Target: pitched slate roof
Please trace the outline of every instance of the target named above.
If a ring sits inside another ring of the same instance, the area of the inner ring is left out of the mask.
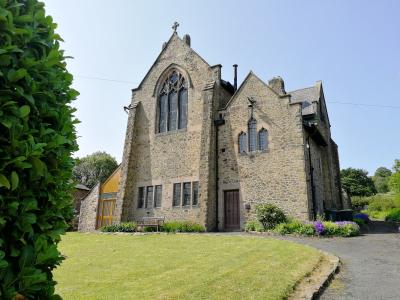
[[[309,115],[313,114],[317,112],[317,107],[315,103],[313,102],[318,102],[319,100],[319,92],[318,87],[315,86],[311,87],[295,90],[288,93],[291,94],[291,102],[294,103],[302,103],[302,115]]]

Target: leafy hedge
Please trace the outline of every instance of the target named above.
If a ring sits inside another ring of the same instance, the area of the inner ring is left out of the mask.
[[[136,232],[137,230],[137,224],[134,222],[121,222],[123,223],[107,225],[100,228],[100,231],[105,232]]]
[[[204,232],[205,230],[204,226],[203,226],[199,224],[188,221],[170,221],[163,224],[162,231],[171,233],[180,232]]]
[[[312,236],[310,235],[329,236],[340,236],[345,237],[356,236],[360,234],[360,229],[358,225],[354,222],[343,221],[339,222],[322,221],[308,222],[304,223],[297,221],[291,221],[291,222],[279,224],[275,229],[275,231],[281,234],[294,234],[305,235]]]
[[[54,31],[56,26],[51,17],[45,15],[44,4],[34,0],[0,0],[0,172],[0,299],[20,298],[39,299],[47,299],[53,296],[55,282],[52,275],[52,270],[61,263],[62,257],[57,249],[57,244],[66,227],[66,217],[72,216],[71,175],[73,164],[71,153],[77,150],[76,137],[74,125],[77,121],[73,117],[74,109],[69,106],[78,93],[71,88],[73,76],[67,72],[64,53],[59,47],[62,40]]]

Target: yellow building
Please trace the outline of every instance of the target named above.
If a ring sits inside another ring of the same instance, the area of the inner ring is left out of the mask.
[[[112,224],[116,200],[119,187],[121,172],[121,164],[103,183],[99,183],[91,189],[89,193],[82,199],[80,213],[78,229],[80,231],[89,231],[97,229],[105,225]]]

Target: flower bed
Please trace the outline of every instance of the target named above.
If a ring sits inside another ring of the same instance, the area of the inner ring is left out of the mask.
[[[298,221],[291,221],[293,222],[279,224],[274,231],[283,234],[295,234],[313,236],[340,236],[344,237],[357,236],[360,232],[360,228],[358,224],[354,222],[345,221],[335,222],[328,221],[324,221],[316,220],[318,221],[302,223]]]
[[[246,223],[245,230],[251,232],[261,232],[263,231],[281,234],[281,235],[292,234],[300,235],[305,236],[337,236],[346,237],[357,236],[360,232],[360,228],[358,224],[354,222],[346,221],[335,222],[327,221],[322,221],[318,220],[313,222],[303,222],[296,220],[291,221],[279,224],[272,230],[263,230],[262,226],[256,221],[250,221]]]

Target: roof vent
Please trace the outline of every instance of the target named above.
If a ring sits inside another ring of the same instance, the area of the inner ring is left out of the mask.
[[[189,34],[186,34],[183,36],[183,40],[190,48],[191,44],[191,38]]]
[[[275,77],[274,77],[270,80],[269,80],[268,84],[270,87],[272,89],[277,93],[281,95],[286,94],[284,86],[284,82],[282,78],[279,76]]]

